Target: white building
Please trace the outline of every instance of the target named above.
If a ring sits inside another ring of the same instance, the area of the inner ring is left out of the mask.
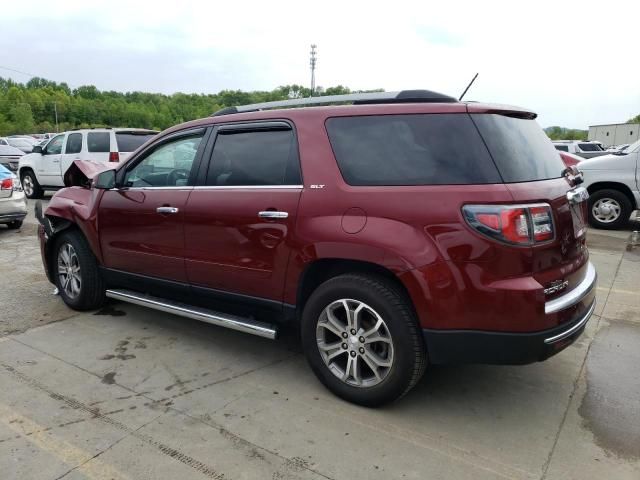
[[[623,124],[597,125],[589,127],[588,140],[592,140],[599,141],[606,146],[626,144],[634,143],[635,141],[640,140],[640,124],[625,123]]]

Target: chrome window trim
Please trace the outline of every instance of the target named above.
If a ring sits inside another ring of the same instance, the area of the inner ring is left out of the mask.
[[[196,186],[192,188],[199,190],[221,190],[244,189],[302,189],[305,187],[302,185],[230,185],[226,186]]]
[[[120,187],[111,189],[109,190],[128,191],[135,190],[133,191],[144,190],[179,190],[190,191],[195,187],[189,186],[160,186],[156,187]]]
[[[578,330],[586,325],[586,324],[595,310],[596,301],[595,298],[587,312],[581,320],[575,324],[570,328],[557,335],[545,339],[544,342],[546,344],[551,344],[564,339],[570,336]]]
[[[597,274],[595,268],[590,261],[587,266],[587,271],[585,277],[579,285],[569,292],[559,297],[545,303],[545,314],[552,314],[570,307],[579,302],[595,288],[597,281]]]
[[[227,190],[240,189],[244,190],[249,189],[276,189],[299,190],[305,187],[302,185],[247,185],[245,186],[167,186],[147,187],[149,186],[141,187],[127,187],[115,188],[112,190],[120,190],[124,191],[133,190]]]

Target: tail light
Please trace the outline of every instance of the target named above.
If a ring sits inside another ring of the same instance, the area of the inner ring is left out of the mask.
[[[13,190],[14,186],[13,178],[9,177],[4,179],[0,181],[0,190]]]
[[[462,210],[465,219],[470,226],[484,235],[507,244],[520,245],[532,245],[553,240],[554,236],[554,227],[551,207],[547,204],[523,205],[465,205]]]
[[[109,162],[118,162],[120,161],[119,156],[119,152],[110,152],[109,157]]]

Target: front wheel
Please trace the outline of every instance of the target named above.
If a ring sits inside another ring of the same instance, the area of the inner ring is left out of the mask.
[[[21,176],[21,181],[22,187],[26,197],[30,199],[38,199],[43,198],[44,192],[36,178],[34,174],[31,170],[26,170]]]
[[[618,229],[622,228],[627,224],[633,209],[632,204],[625,194],[617,190],[609,189],[595,191],[590,197],[588,202],[589,210],[589,222],[593,227],[603,229]]]
[[[104,281],[100,273],[96,259],[83,235],[78,230],[71,230],[61,234],[54,248],[53,270],[58,291],[64,302],[70,307],[76,310],[87,310],[99,308],[104,302],[106,289]]]
[[[426,366],[426,352],[420,329],[407,296],[392,282],[381,277],[355,274],[339,276],[329,280],[316,289],[305,305],[302,322],[302,341],[306,357],[313,371],[327,388],[340,397],[351,402],[367,406],[377,406],[396,400],[408,392],[421,377]]]

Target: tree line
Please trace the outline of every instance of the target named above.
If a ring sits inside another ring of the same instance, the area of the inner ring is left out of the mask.
[[[162,130],[178,123],[207,116],[224,107],[254,103],[309,97],[312,90],[300,85],[284,85],[270,91],[259,91],[223,90],[215,94],[192,94],[178,93],[167,95],[158,93],[102,91],[91,85],[71,89],[68,84],[34,77],[24,84],[0,77],[0,136],[20,134],[55,132],[57,115],[58,131],[80,128],[100,127],[104,126],[148,128]],[[570,129],[555,126],[545,129],[550,139],[569,139],[582,140],[587,138],[587,131]],[[351,93],[383,91],[383,89],[351,91],[348,87],[338,86],[318,90],[317,95],[335,95]],[[640,123],[640,115],[628,121],[630,123]]]
[[[56,115],[59,132],[75,128],[105,127],[132,127],[162,130],[176,124],[210,115],[221,108],[246,104],[309,97],[311,89],[298,85],[284,85],[270,91],[259,91],[223,90],[215,94],[192,94],[178,93],[167,95],[158,93],[101,91],[91,85],[71,89],[65,82],[59,83],[35,76],[24,84],[0,77],[0,135],[56,132]],[[352,91],[346,87],[340,85],[316,91],[316,95],[335,95],[362,92],[384,91],[382,89]]]

